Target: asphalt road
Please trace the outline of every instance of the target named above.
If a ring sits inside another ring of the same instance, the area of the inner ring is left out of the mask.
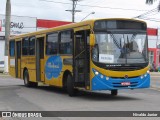
[[[151,88],[146,89],[128,90],[119,90],[118,96],[112,96],[110,95],[110,91],[103,91],[94,93],[90,92],[79,92],[78,96],[74,97],[69,97],[67,93],[67,92],[57,88],[49,87],[26,88],[23,84],[23,80],[13,78],[9,76],[4,75],[0,75],[0,111],[160,111],[160,73],[156,74],[151,74]],[[66,118],[53,118],[55,119],[62,120],[60,119],[69,120]],[[91,119],[94,120],[98,120],[95,118]],[[114,120],[119,120],[119,117]]]

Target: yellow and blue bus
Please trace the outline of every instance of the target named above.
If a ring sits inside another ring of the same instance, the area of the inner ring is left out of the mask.
[[[145,22],[133,19],[119,19],[113,18],[111,19],[104,19],[90,20],[77,23],[70,24],[49,29],[25,34],[18,36],[12,37],[9,42],[9,69],[10,75],[15,76],[13,77],[24,79],[24,83],[26,87],[37,86],[38,84],[45,85],[54,86],[62,88],[65,88],[70,96],[75,96],[77,89],[92,91],[99,90],[110,90],[112,95],[117,95],[119,89],[127,89],[148,88],[150,85],[149,62],[148,55],[148,49],[147,26]]]

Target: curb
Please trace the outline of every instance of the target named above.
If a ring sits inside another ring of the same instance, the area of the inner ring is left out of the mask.
[[[160,74],[160,72],[150,72],[150,74]]]
[[[1,73],[3,74],[0,73],[0,77],[11,76],[9,74],[5,74]]]
[[[160,86],[152,85],[151,84],[150,89],[151,89],[160,91]]]

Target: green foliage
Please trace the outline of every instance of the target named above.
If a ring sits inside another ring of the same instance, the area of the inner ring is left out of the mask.
[[[146,4],[152,4],[157,0],[146,0]]]

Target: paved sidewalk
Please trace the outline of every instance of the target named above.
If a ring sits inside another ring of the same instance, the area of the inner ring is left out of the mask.
[[[154,88],[160,90],[160,72],[150,72],[151,76],[151,88]]]
[[[9,74],[1,73],[0,72],[0,77],[5,76],[11,76]]]
[[[150,72],[151,75],[160,75],[160,72]]]

